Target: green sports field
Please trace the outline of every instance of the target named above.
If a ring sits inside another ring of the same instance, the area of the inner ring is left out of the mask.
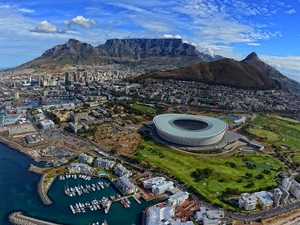
[[[254,154],[238,154],[234,156],[202,156],[190,155],[185,153],[181,153],[177,151],[155,143],[154,141],[142,141],[138,149],[135,153],[133,157],[140,161],[144,160],[149,163],[152,167],[156,167],[164,169],[181,181],[194,189],[212,203],[224,204],[217,198],[222,192],[226,192],[226,188],[237,188],[242,192],[251,192],[260,188],[266,188],[276,184],[273,179],[282,166],[278,160],[268,156],[258,156]],[[213,171],[210,177],[202,180],[197,179],[193,176],[193,172],[198,168],[199,169],[209,168]],[[263,174],[264,178],[263,180],[259,180],[254,177],[261,173],[265,169],[269,170],[271,174]],[[255,168],[249,169],[246,164],[246,162],[250,162],[257,165]],[[248,178],[244,175],[247,173],[251,173],[254,178]],[[245,187],[250,182],[254,183],[253,186],[249,188]],[[227,209],[232,206],[226,205]]]
[[[150,107],[144,105],[138,104],[133,104],[135,105],[131,105],[131,109],[132,108],[143,113],[156,113],[156,110]]]

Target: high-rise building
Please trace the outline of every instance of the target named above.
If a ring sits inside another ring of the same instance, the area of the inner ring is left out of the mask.
[[[295,198],[299,198],[300,196],[300,184],[296,181],[294,179],[291,181],[290,192]]]
[[[291,180],[290,182],[289,178],[284,178],[282,182],[282,186],[285,190],[289,191],[289,190],[291,186]]]
[[[278,188],[277,187],[274,191],[273,196],[273,201],[275,205],[278,205],[281,199],[282,193],[280,189]]]

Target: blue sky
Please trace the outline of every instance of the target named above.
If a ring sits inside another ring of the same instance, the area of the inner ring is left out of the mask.
[[[199,51],[211,54],[216,54],[240,60],[244,58],[254,50],[262,60],[275,67],[285,75],[300,82],[300,0],[241,0],[149,0],[145,1],[137,0],[70,0],[50,1],[34,0],[28,1],[0,0],[0,68],[14,67],[38,57],[48,49],[60,44],[64,44],[71,38],[96,46],[105,43],[106,39],[117,38],[129,38],[140,37],[144,38],[173,37],[180,37],[185,41],[196,46]]]

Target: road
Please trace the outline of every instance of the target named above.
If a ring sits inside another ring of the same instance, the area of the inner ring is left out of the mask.
[[[242,220],[256,220],[260,218],[267,218],[276,216],[281,214],[295,209],[300,207],[300,201],[296,201],[296,202],[286,205],[285,205],[281,207],[277,207],[267,210],[255,213],[244,214],[240,213],[236,213],[229,211],[225,211],[225,214],[235,219]]]

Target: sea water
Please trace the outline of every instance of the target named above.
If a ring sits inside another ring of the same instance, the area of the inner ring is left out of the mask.
[[[55,180],[48,193],[48,195],[53,204],[46,206],[40,200],[37,191],[37,185],[41,175],[36,174],[28,171],[30,164],[41,165],[35,162],[29,157],[0,143],[0,224],[5,225],[9,225],[8,217],[11,212],[20,211],[26,215],[53,222],[69,225],[86,225],[98,222],[101,224],[105,219],[111,225],[130,225],[134,224],[138,225],[142,224],[142,211],[152,203],[143,201],[139,205],[133,198],[129,198],[131,204],[131,208],[124,208],[120,202],[113,202],[107,215],[104,213],[103,209],[92,211],[87,207],[85,213],[73,214],[70,208],[70,204],[75,204],[79,202],[84,203],[95,199],[99,200],[103,197],[109,197],[118,193],[117,189],[112,185],[103,189],[73,197],[68,197],[64,192],[64,188],[67,186],[71,187],[95,183],[100,180],[95,178],[88,181],[78,178],[77,179]],[[108,182],[108,180],[101,178],[101,181]]]

